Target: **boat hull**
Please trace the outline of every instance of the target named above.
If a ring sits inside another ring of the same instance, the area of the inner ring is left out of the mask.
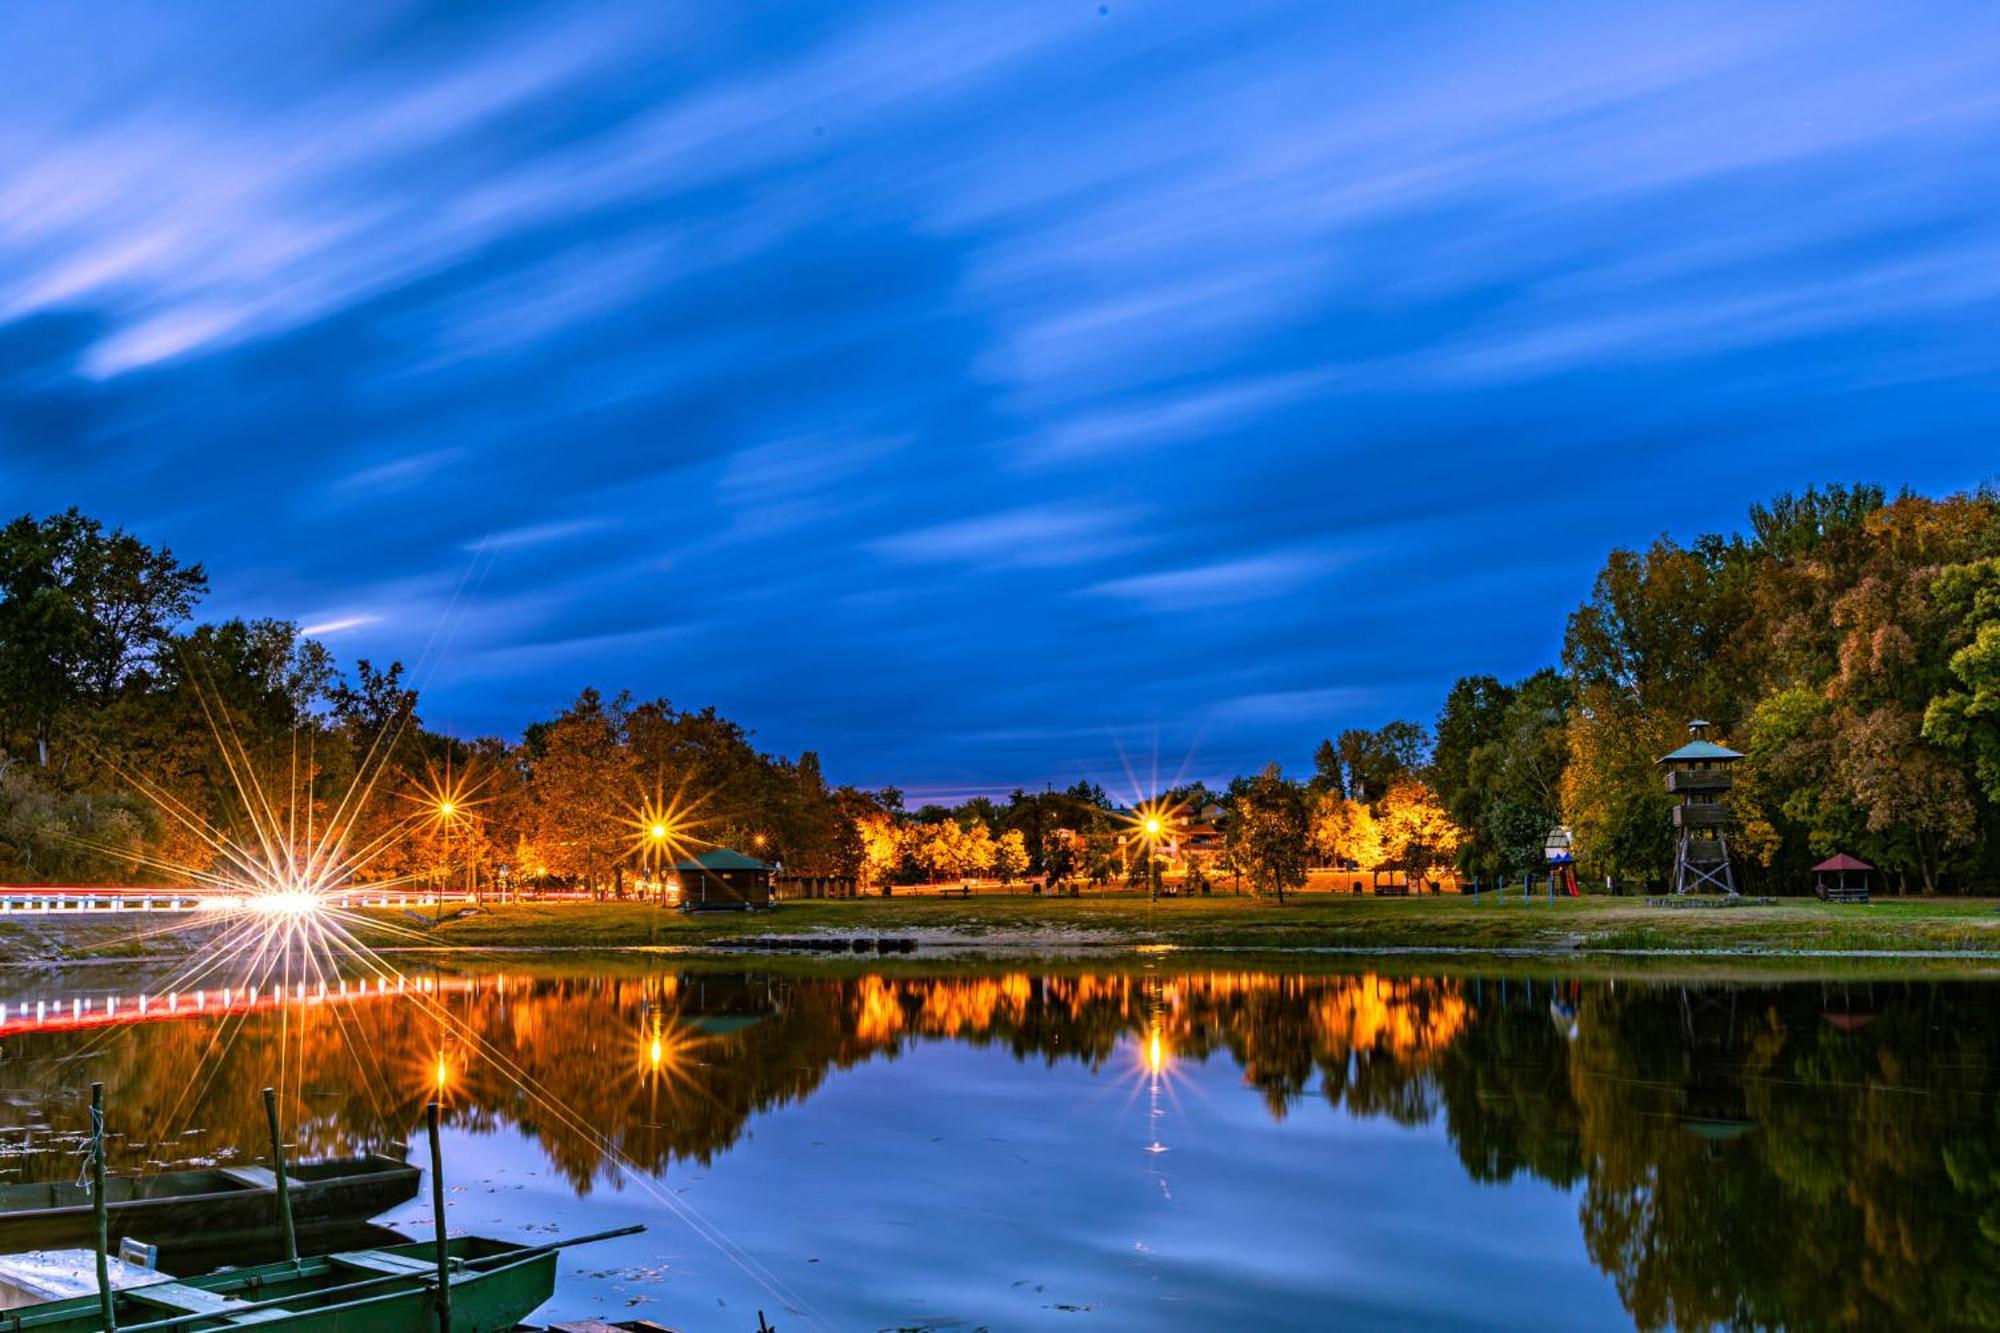
[[[127,1237],[153,1243],[197,1235],[207,1244],[243,1237],[269,1237],[281,1227],[276,1188],[235,1183],[216,1170],[127,1178],[112,1182],[119,1193],[110,1200],[107,1210],[112,1245]],[[323,1170],[329,1164],[309,1164],[295,1169],[290,1195],[295,1226],[301,1230],[362,1221],[379,1215],[415,1197],[421,1171],[384,1155],[361,1159],[367,1168],[348,1174],[300,1178],[298,1173]],[[74,1186],[54,1184],[0,1188],[0,1253],[95,1243],[94,1217],[90,1199]],[[49,1200],[49,1206],[32,1206],[38,1195]]]
[[[300,1261],[297,1269],[281,1262],[124,1290],[117,1295],[117,1324],[122,1331],[177,1318],[176,1330],[234,1329],[249,1324],[272,1333],[438,1333],[435,1284],[419,1272],[435,1251],[427,1242]],[[468,1237],[448,1242],[455,1259],[484,1261],[488,1268],[455,1270],[450,1283],[451,1333],[497,1333],[512,1329],[553,1295],[557,1254]],[[0,1315],[0,1328],[31,1333],[104,1333],[97,1297],[84,1297],[13,1310]],[[213,1313],[184,1317],[204,1304],[202,1297],[217,1305]],[[406,1274],[397,1277],[389,1260],[401,1260]],[[377,1284],[367,1291],[340,1290],[372,1281]],[[245,1303],[266,1307],[254,1312],[243,1309]]]

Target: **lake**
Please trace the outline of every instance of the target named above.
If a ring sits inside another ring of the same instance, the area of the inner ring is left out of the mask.
[[[262,1086],[280,1087],[286,1127],[307,1156],[382,1149],[425,1163],[423,1105],[444,1101],[450,1228],[534,1240],[644,1221],[647,1233],[566,1253],[552,1316],[644,1316],[684,1329],[799,1329],[1582,1328],[1728,1325],[1926,1327],[2000,1322],[2000,1123],[1994,984],[1977,980],[1737,982],[1298,970],[1192,962],[1167,954],[1115,963],[997,967],[944,962],[692,964],[667,957],[510,957],[379,977],[192,984],[119,966],[0,975],[0,1165],[11,1179],[73,1179],[90,1081],[107,1083],[114,1171],[262,1157]],[[427,1237],[428,1191],[379,1221]]]

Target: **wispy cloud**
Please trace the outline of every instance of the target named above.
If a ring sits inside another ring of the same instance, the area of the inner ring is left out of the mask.
[[[493,533],[468,543],[466,549],[477,553],[544,546],[617,527],[617,520],[606,515],[530,524]]]
[[[300,633],[307,637],[318,638],[327,638],[380,623],[383,618],[379,615],[358,613],[337,616],[329,619],[314,621],[301,626]]]
[[[937,524],[908,531],[871,543],[879,552],[901,561],[970,563],[999,568],[1013,567],[1038,568],[1093,564],[1129,552],[1142,544],[1128,511],[1038,505]]]
[[[1332,564],[1327,556],[1301,553],[1276,553],[1122,577],[1101,582],[1088,589],[1093,593],[1133,601],[1157,612],[1181,612],[1261,601],[1290,595]]]

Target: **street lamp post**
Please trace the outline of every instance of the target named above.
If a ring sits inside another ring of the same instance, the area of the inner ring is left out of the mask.
[[[1148,864],[1149,903],[1156,902],[1159,888],[1159,864],[1157,854],[1157,843],[1163,829],[1162,821],[1158,815],[1148,815],[1143,824]]]
[[[655,895],[656,905],[664,905],[664,889],[659,880],[661,855],[671,834],[671,830],[667,823],[655,820],[646,830],[649,854],[655,878]]]

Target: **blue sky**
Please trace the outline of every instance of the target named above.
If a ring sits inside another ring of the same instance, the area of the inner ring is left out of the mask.
[[[1986,6],[1412,5],[1231,2],[791,4],[9,6],[0,21],[11,74],[0,86],[0,497],[9,513],[77,505],[209,565],[209,614],[278,615],[311,627],[340,654],[416,663],[433,725],[512,734],[591,684],[721,707],[777,750],[819,749],[832,778],[939,793],[1154,770],[1210,775],[1306,757],[1321,735],[1403,714],[1428,719],[1454,675],[1543,665],[1608,546],[1737,525],[1748,502],[1813,481],[1866,479],[1942,492],[1993,477],[2000,363],[2000,16]]]

